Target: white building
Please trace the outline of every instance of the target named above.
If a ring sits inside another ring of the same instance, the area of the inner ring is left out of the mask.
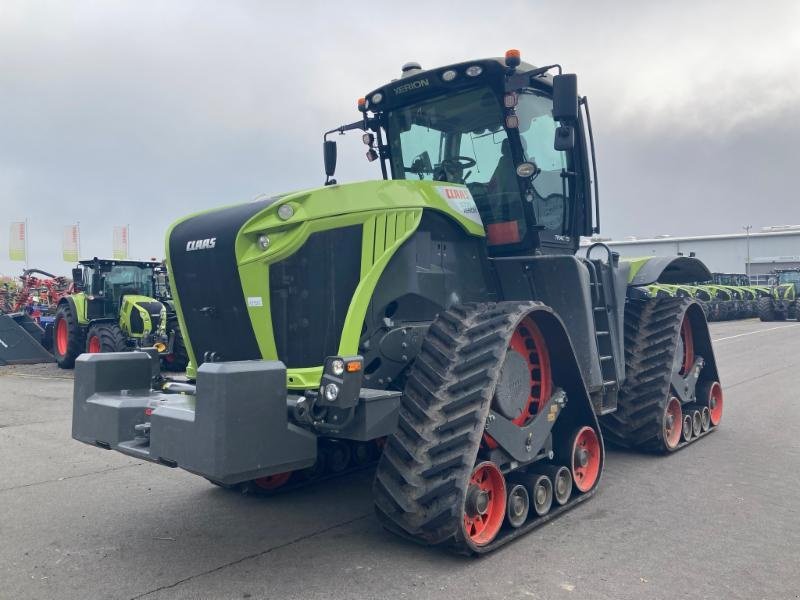
[[[777,226],[763,228],[758,232],[681,237],[661,236],[650,239],[627,238],[621,241],[602,240],[623,257],[665,256],[674,255],[695,256],[703,261],[712,272],[739,273],[748,273],[754,276],[766,274],[777,268],[800,268],[800,226]]]

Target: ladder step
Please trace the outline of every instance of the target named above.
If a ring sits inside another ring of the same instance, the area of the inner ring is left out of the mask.
[[[603,381],[603,386],[605,387],[609,387],[616,386],[618,382],[615,380],[606,380],[608,381]]]
[[[606,361],[613,360],[613,355],[606,355],[604,356],[600,356],[600,360],[602,361]]]
[[[606,307],[604,306],[599,306],[592,309],[595,311],[601,311],[605,312],[606,311]]]
[[[609,335],[609,331],[596,331],[596,336],[607,336]]]

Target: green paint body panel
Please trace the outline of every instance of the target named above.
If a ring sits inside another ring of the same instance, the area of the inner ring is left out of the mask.
[[[130,338],[141,339],[154,332],[152,321],[149,312],[138,305],[142,303],[159,302],[155,299],[147,296],[130,294],[124,296],[119,316],[119,325],[124,334]],[[138,311],[144,325],[142,333],[135,333],[132,331],[131,318],[133,311]],[[166,330],[166,320],[167,314],[166,307],[162,306],[159,322],[160,321],[157,333],[164,335]]]
[[[242,293],[245,298],[261,298],[259,306],[248,306],[249,317],[263,359],[278,359],[272,328],[269,294],[266,283],[269,265],[295,253],[313,233],[355,225],[363,227],[360,278],[348,310],[339,344],[339,355],[357,355],[360,333],[367,309],[381,275],[395,252],[418,228],[424,210],[431,210],[448,215],[469,236],[486,237],[473,201],[461,197],[449,198],[446,189],[466,190],[465,186],[441,182],[397,180],[378,180],[331,186],[282,195],[279,199],[244,222],[236,238],[235,249],[241,288],[230,293]],[[287,388],[300,390],[318,387],[322,372],[321,366],[287,370]],[[190,360],[187,370],[188,377],[195,377],[198,362],[191,345],[191,333],[185,325],[179,294],[175,294],[174,301]],[[284,205],[292,206],[292,215],[284,220],[278,214],[278,209]],[[177,224],[192,217],[188,217],[172,225],[167,234],[167,263],[171,269],[168,241],[171,233]],[[261,235],[269,236],[269,245],[265,250],[258,244]]]
[[[84,325],[88,325],[89,321],[87,317],[87,298],[85,292],[78,292],[70,295],[75,307],[79,324]]]
[[[625,262],[630,264],[630,268],[628,276],[628,281],[629,285],[631,282],[641,269],[652,257],[645,257],[641,258],[620,258],[620,262]]]

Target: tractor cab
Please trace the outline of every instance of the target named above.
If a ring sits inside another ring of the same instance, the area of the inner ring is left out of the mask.
[[[327,132],[332,133],[356,129],[368,131],[362,138],[369,147],[367,159],[380,161],[384,179],[438,181],[465,186],[464,195],[473,200],[483,222],[489,255],[563,254],[576,252],[580,236],[591,235],[593,230],[589,168],[589,154],[579,105],[586,109],[586,99],[578,99],[575,75],[547,75],[559,65],[540,68],[521,62],[517,51],[509,51],[504,59],[487,59],[456,64],[425,71],[417,63],[407,63],[400,78],[370,92],[358,103],[364,120]],[[335,149],[326,138],[326,170],[331,177]]]
[[[777,270],[775,273],[775,283],[779,286],[791,286],[796,294],[800,295],[800,270],[796,269],[791,270]]]
[[[155,290],[155,281],[154,272],[159,263],[115,260],[96,259],[80,261],[80,267],[73,272],[87,298],[87,312],[89,318],[113,318],[118,316],[125,296],[141,296],[153,298]]]

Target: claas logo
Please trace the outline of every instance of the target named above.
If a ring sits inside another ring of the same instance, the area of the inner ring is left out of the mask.
[[[216,238],[208,238],[206,239],[194,240],[187,242],[186,251],[202,250],[209,249],[214,249],[216,242]]]
[[[446,198],[451,199],[465,199],[472,200],[472,196],[468,190],[460,188],[456,188],[444,187],[443,190]]]

